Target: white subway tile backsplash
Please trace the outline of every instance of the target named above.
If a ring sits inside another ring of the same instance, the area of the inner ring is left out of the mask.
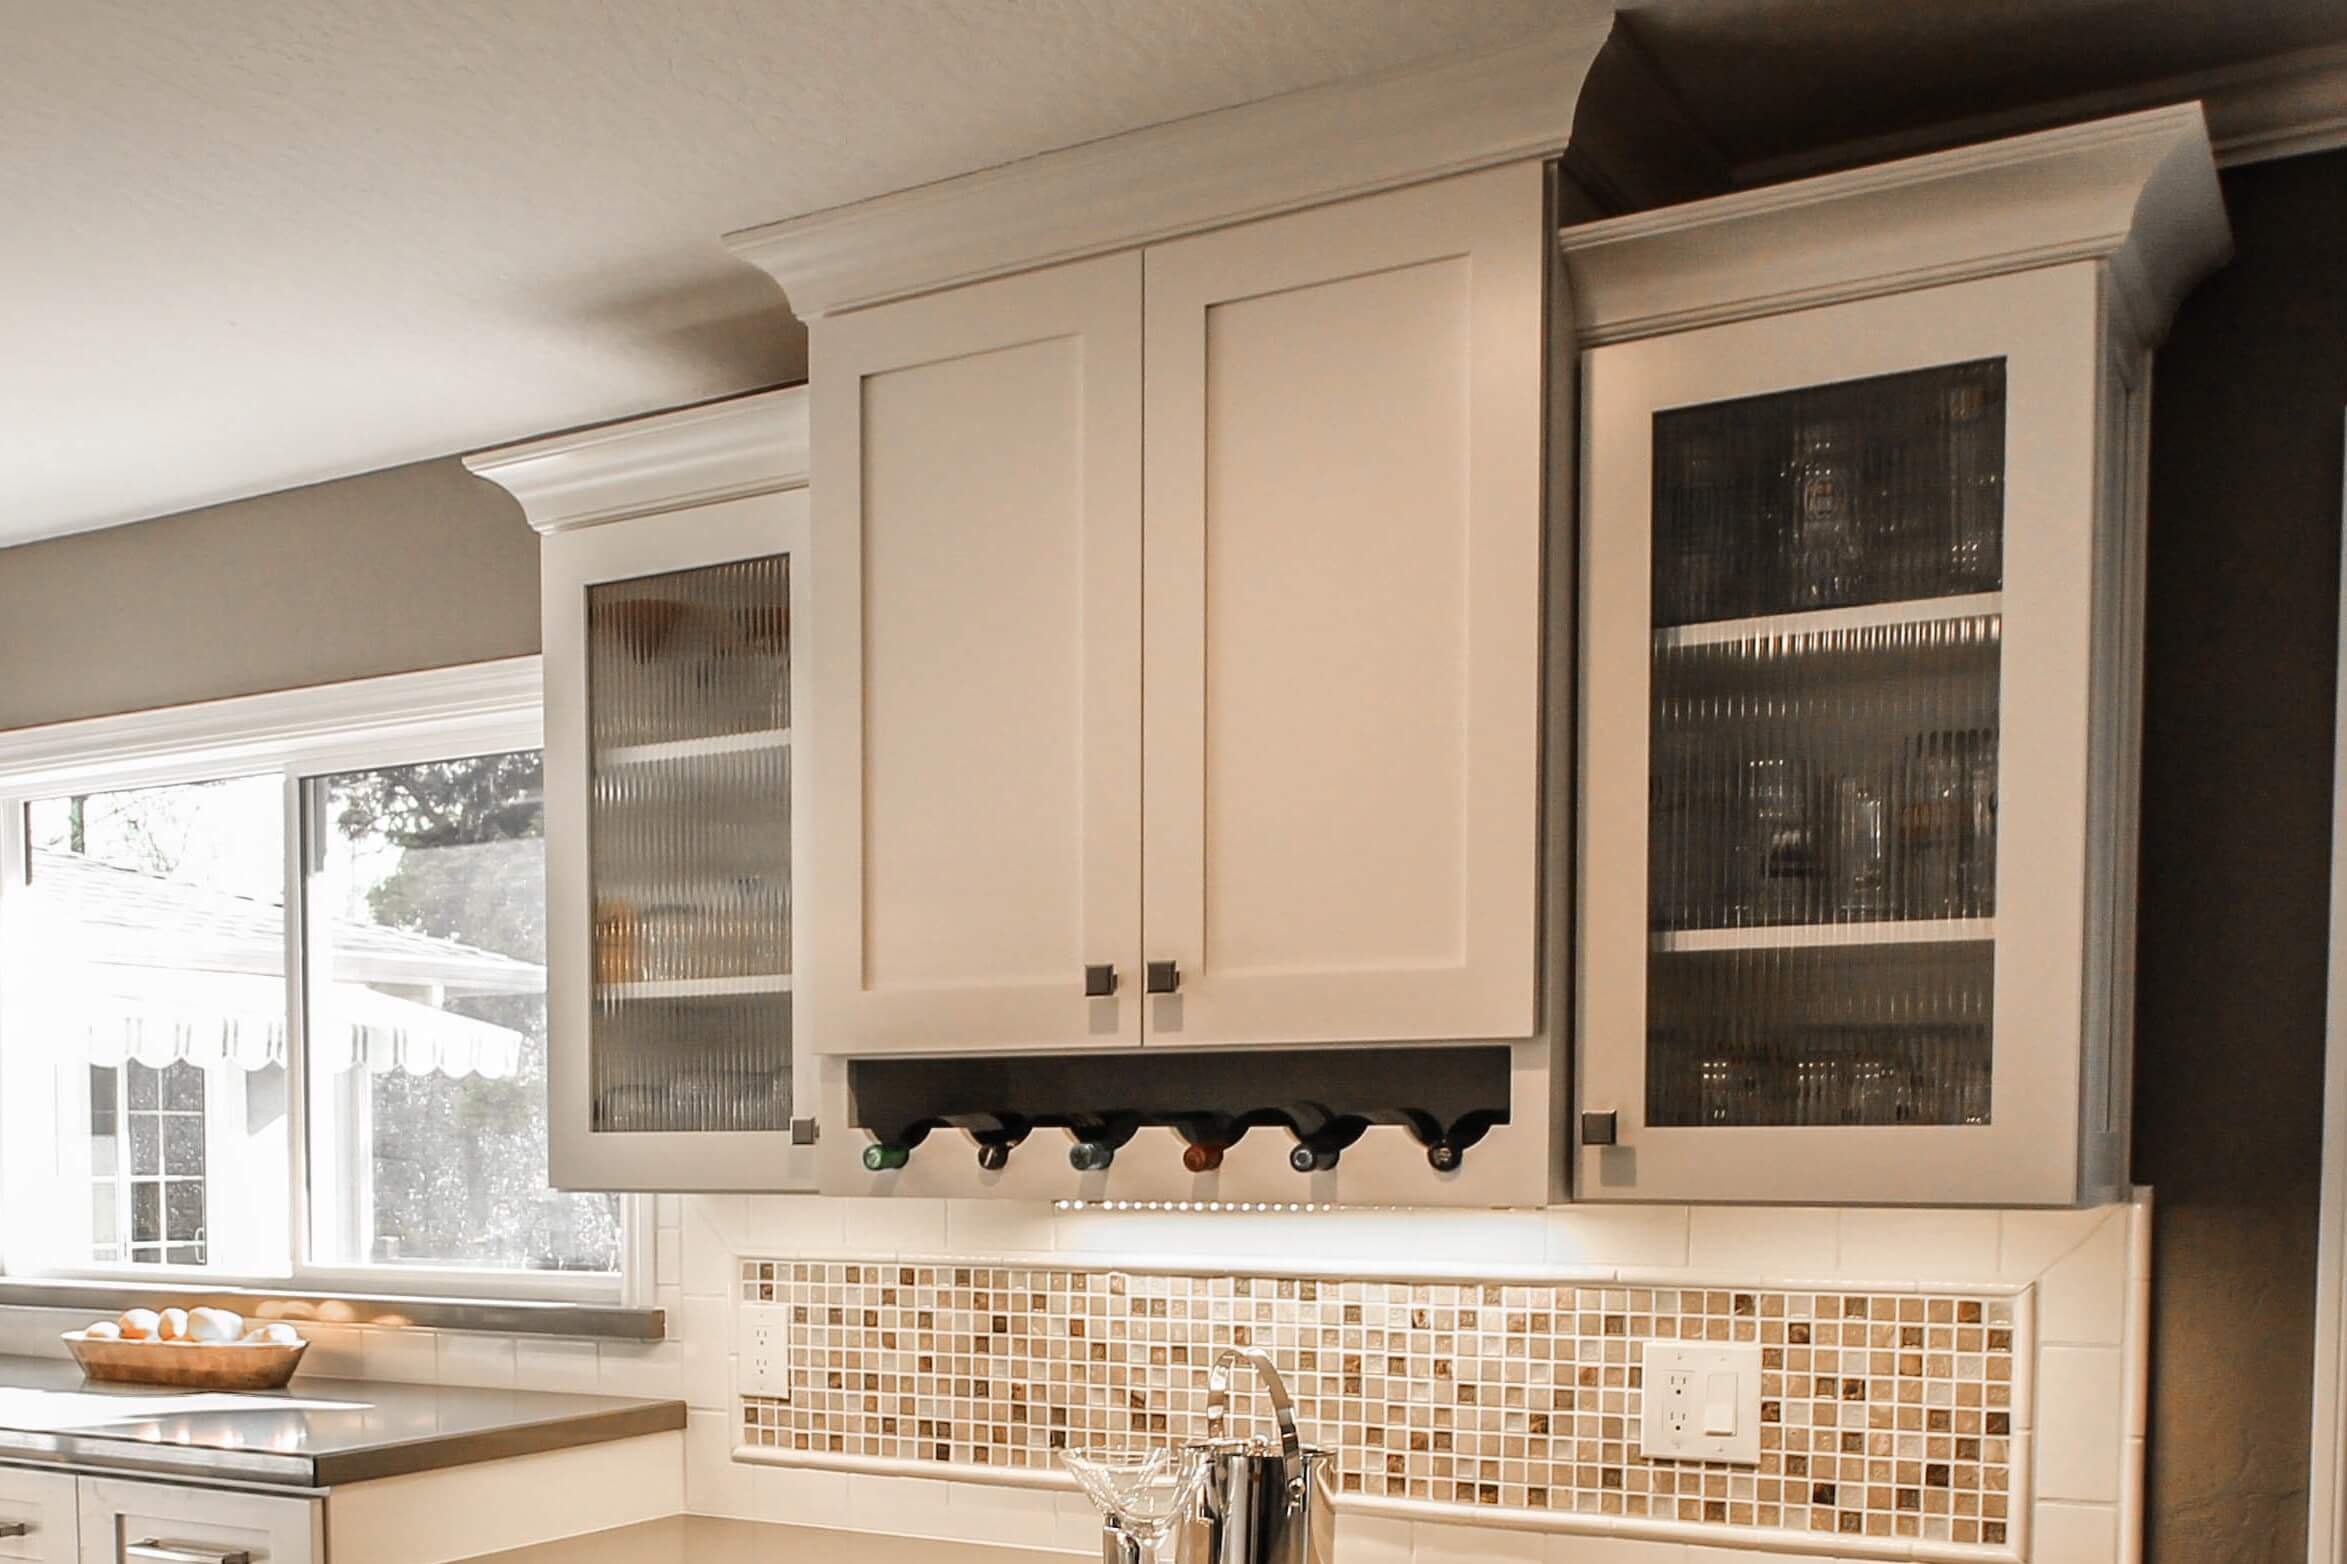
[[[689,1407],[700,1409],[731,1409],[734,1390],[735,1329],[736,1309],[731,1299],[687,1299],[677,1320],[682,1393]]]
[[[1341,1514],[1336,1518],[1335,1553],[1348,1564],[1412,1564],[1412,1527],[1410,1522],[1398,1519]]]
[[[848,1522],[857,1529],[899,1535],[953,1538],[948,1483],[939,1480],[858,1474],[848,1476]]]
[[[656,1228],[655,1237],[655,1285],[660,1286],[681,1286],[683,1237],[680,1228]]]
[[[1417,1522],[1412,1525],[1412,1564],[1546,1564],[1547,1539],[1539,1533],[1472,1526]]]
[[[1829,1209],[1797,1208],[1695,1207],[1690,1212],[1689,1265],[1700,1272],[1736,1272],[1757,1277],[1811,1280],[1838,1275],[1840,1213]]]
[[[679,1398],[683,1395],[682,1346],[676,1342],[642,1343],[606,1341],[598,1344],[598,1389],[602,1394],[662,1399]]]
[[[516,1349],[513,1337],[469,1332],[438,1332],[437,1380],[442,1384],[495,1388],[512,1388],[516,1378]]]
[[[749,1519],[758,1517],[753,1479],[761,1469],[733,1461],[732,1452],[738,1432],[726,1413],[697,1411],[688,1412],[685,1446],[685,1480],[686,1508],[692,1513]]]
[[[575,1339],[522,1337],[516,1340],[516,1386],[520,1389],[592,1394],[599,1391],[600,1367],[596,1342]]]
[[[1057,1246],[1057,1226],[1052,1209],[1042,1203],[983,1199],[955,1199],[944,1201],[947,1251],[958,1254],[998,1256],[1046,1254]]]
[[[2034,1535],[2030,1554],[2033,1564],[2113,1564],[2118,1548],[2117,1511],[2111,1506],[2049,1502],[2039,1504],[2034,1511]]]
[[[1996,1211],[1960,1210],[1866,1209],[1840,1211],[1838,1275],[1852,1280],[1928,1282],[1993,1275],[1999,1259],[2000,1225]]]
[[[681,1250],[679,1268],[680,1286],[685,1297],[726,1296],[730,1291],[735,1252],[727,1235],[721,1231],[717,1221],[718,1211],[712,1197],[696,1197],[685,1202],[680,1230]]]
[[[882,1257],[942,1253],[947,1242],[944,1200],[873,1198],[840,1198],[845,1228],[842,1252]]]
[[[2004,1281],[2023,1282],[2034,1280],[2105,1224],[2116,1219],[2124,1226],[2125,1210],[2119,1207],[2100,1207],[2080,1210],[2037,1210],[2001,1212],[2001,1236],[1998,1274]]]
[[[948,1484],[948,1520],[953,1536],[1009,1546],[1048,1547],[1056,1545],[1058,1523],[1055,1491],[961,1482]]]
[[[296,1375],[303,1378],[360,1378],[365,1376],[364,1349],[365,1330],[355,1326],[325,1323],[304,1323],[299,1328],[307,1343]]]
[[[1547,1258],[1555,1264],[1643,1269],[1687,1266],[1689,1246],[1689,1210],[1682,1206],[1625,1204],[1616,1206],[1586,1205],[1547,1212]]]
[[[1688,1550],[1684,1544],[1643,1539],[1563,1536],[1552,1538],[1546,1564],[1684,1564]],[[1743,1555],[1758,1563],[1770,1555]],[[1706,1553],[1716,1554],[1726,1550],[1704,1549]]]
[[[2049,1342],[2116,1345],[2123,1340],[2127,1297],[2126,1264],[2127,1225],[2124,1212],[2115,1212],[2080,1243],[2053,1263],[2037,1281],[2040,1337]]]
[[[744,1468],[752,1473],[756,1517],[761,1520],[802,1526],[848,1528],[860,1525],[851,1507],[850,1480],[846,1472],[755,1466]]]
[[[2048,1345],[2040,1351],[2037,1384],[2037,1491],[2039,1498],[2111,1502],[2117,1499],[2121,1427],[2122,1352],[2118,1348]]]
[[[364,1378],[403,1383],[432,1383],[438,1378],[439,1366],[436,1332],[409,1327],[392,1328],[366,1327],[362,1347]]]

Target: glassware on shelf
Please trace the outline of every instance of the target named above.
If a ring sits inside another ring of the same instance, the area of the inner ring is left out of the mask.
[[[1922,733],[1910,741],[1907,757],[1901,845],[1906,877],[1903,898],[1909,916],[1923,918],[1971,918],[1991,915],[1994,909],[1996,734],[1990,729]]]
[[[1830,863],[1833,913],[1844,920],[1867,920],[1888,916],[1892,909],[1891,808],[1887,789],[1871,773],[1839,776],[1832,787]]]
[[[1162,1541],[1194,1510],[1207,1470],[1207,1450],[1201,1446],[1062,1450],[1060,1459],[1102,1516],[1111,1533],[1129,1542],[1120,1555],[1133,1564],[1147,1564],[1159,1558]]]
[[[1654,417],[1653,606],[1657,626],[1684,625],[1838,607],[1992,592],[2001,587],[2005,386],[2004,361],[1994,358],[1668,410]]]
[[[1647,1123],[1657,1127],[1964,1125],[1990,1121],[1992,941],[1968,940],[1937,943],[1661,953],[1651,956]]]

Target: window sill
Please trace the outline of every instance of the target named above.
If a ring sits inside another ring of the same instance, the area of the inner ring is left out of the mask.
[[[309,1292],[291,1289],[212,1288],[106,1280],[0,1279],[0,1307],[87,1311],[93,1318],[115,1315],[131,1307],[208,1306],[234,1310],[252,1319],[382,1326],[410,1326],[445,1331],[476,1331],[521,1336],[549,1336],[654,1343],[666,1337],[663,1309],[576,1302]]]

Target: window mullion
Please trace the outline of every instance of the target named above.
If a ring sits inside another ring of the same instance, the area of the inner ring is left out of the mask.
[[[309,1149],[307,1068],[308,1044],[307,974],[310,942],[308,886],[312,827],[307,796],[309,791],[298,760],[284,765],[285,808],[284,895],[288,1197],[287,1271],[299,1277],[308,1266]]]

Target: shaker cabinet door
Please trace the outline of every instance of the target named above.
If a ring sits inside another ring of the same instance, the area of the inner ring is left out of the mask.
[[[1535,1029],[1542,584],[1543,193],[1539,166],[1528,162],[1166,243],[1146,251],[1145,957],[1175,964],[1178,985],[1149,1001],[1148,1041],[1211,1044],[1525,1037]]]
[[[2079,1191],[2090,824],[2099,520],[2111,498],[2098,491],[2099,279],[2084,263],[1596,348],[1585,356],[1585,634],[1579,1059],[1581,1108],[1611,1117],[1609,1142],[1582,1147],[1579,1185],[1586,1198],[2067,1204]]]
[[[544,544],[551,1156],[557,1187],[623,1191],[811,1188],[814,1158],[791,1126],[815,1114],[793,1005],[794,771],[802,763],[793,690],[805,677],[791,641],[807,595],[805,490],[757,495],[558,533]]]
[[[814,550],[822,575],[810,640],[820,752],[810,757],[811,895],[823,910],[805,926],[805,1023],[818,1050],[846,1054],[1097,1046],[1139,1041],[1141,257],[1130,253],[1071,264],[821,320],[811,328]]]
[[[237,1564],[325,1564],[326,1542],[317,1501],[313,1499],[95,1477],[79,1479],[81,1564],[210,1564],[216,1560]]]
[[[70,1474],[0,1466],[0,1560],[8,1564],[76,1564],[78,1523],[76,1479]]]

